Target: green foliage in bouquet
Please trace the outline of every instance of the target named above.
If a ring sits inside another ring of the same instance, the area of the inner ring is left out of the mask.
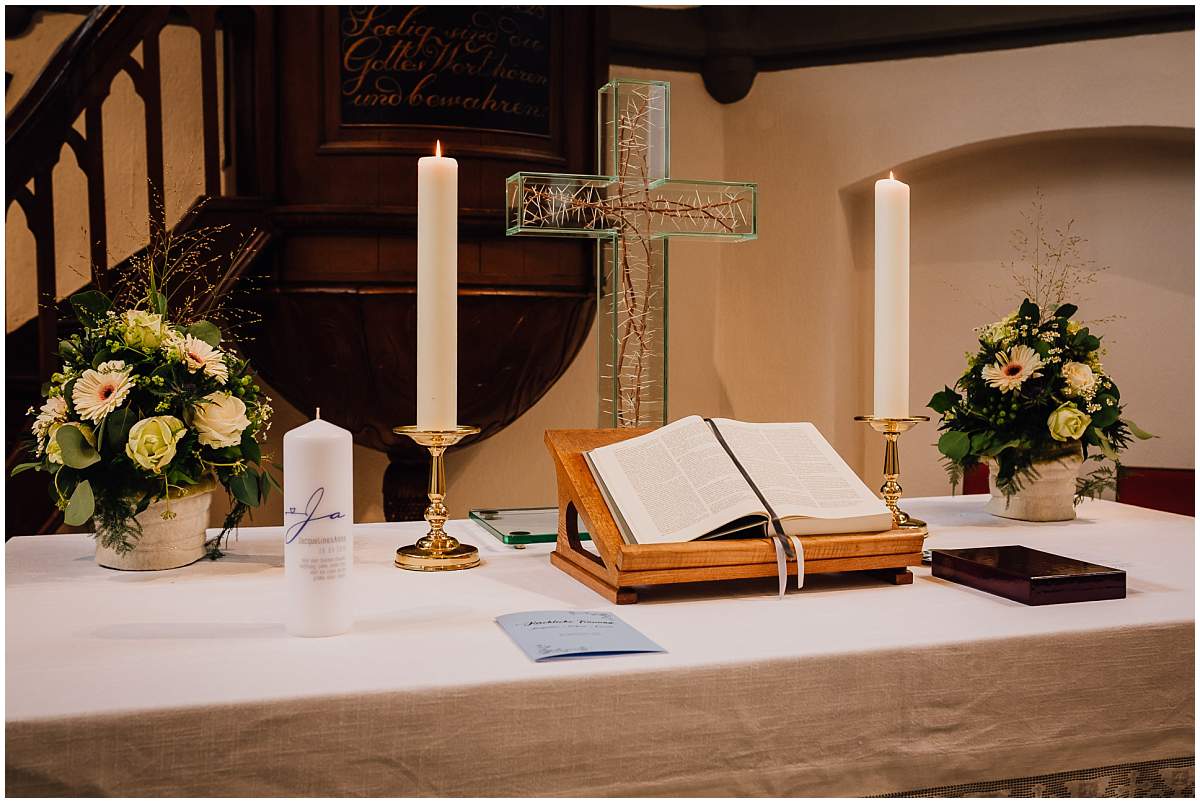
[[[13,474],[35,469],[51,475],[50,495],[70,525],[81,525],[94,518],[97,539],[122,553],[135,547],[142,531],[135,517],[156,502],[223,486],[232,502],[221,536],[209,543],[209,557],[219,557],[221,539],[278,484],[266,468],[260,445],[269,427],[272,413],[270,401],[250,374],[248,363],[225,343],[216,323],[190,315],[195,299],[211,289],[195,280],[209,261],[199,256],[212,241],[213,228],[189,235],[171,251],[170,241],[138,258],[116,301],[97,291],[80,292],[70,300],[80,330],[59,342],[60,368],[43,388],[44,401],[36,415],[28,448],[34,460],[15,467]],[[193,292],[178,304],[182,316],[172,319],[168,299],[178,293],[163,283],[173,275],[187,280]]]

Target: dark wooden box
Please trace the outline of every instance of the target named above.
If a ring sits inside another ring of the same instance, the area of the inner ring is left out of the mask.
[[[932,575],[1030,605],[1039,605],[1126,598],[1126,575],[1124,571],[1015,545],[932,551]]]

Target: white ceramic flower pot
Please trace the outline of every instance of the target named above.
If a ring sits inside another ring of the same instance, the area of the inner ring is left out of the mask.
[[[997,467],[993,461],[989,461],[989,485],[991,497],[985,508],[987,512],[1000,517],[1028,521],[1068,521],[1076,518],[1074,499],[1078,472],[1083,461],[1080,454],[1035,463],[1039,478],[1030,482],[1019,492],[1007,498],[997,489],[996,482]]]
[[[103,546],[97,538],[95,556],[98,565],[114,569],[139,571],[172,569],[188,565],[205,556],[205,539],[213,493],[212,489],[153,504],[136,517],[142,528],[142,535],[133,549],[122,554],[112,548]],[[175,514],[174,518],[162,518],[168,508]]]

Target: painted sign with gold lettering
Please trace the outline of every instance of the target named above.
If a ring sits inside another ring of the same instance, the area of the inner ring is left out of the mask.
[[[543,7],[477,6],[340,6],[339,10],[341,115],[343,124],[452,126],[536,134],[549,134],[550,86],[550,23]]]

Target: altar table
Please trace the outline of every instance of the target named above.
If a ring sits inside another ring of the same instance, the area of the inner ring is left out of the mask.
[[[1145,762],[1186,785],[1194,766],[1194,519],[1105,502],[1087,502],[1073,523],[1015,523],[983,514],[984,496],[911,500],[905,507],[930,523],[929,547],[1022,544],[1127,570],[1128,598],[1033,608],[943,581],[919,567],[912,586],[891,586],[849,576],[809,576],[805,589],[777,600],[775,579],[649,595],[638,605],[615,607],[548,564],[548,545],[517,551],[498,544],[468,521],[451,522],[450,532],[481,547],[483,566],[464,572],[424,574],[392,568],[393,550],[423,532],[423,523],[359,525],[356,534],[357,625],[341,638],[299,639],[284,634],[281,530],[244,528],[224,559],[162,573],[119,573],[94,566],[90,539],[80,534],[14,538],[6,546],[6,778],[8,795],[865,795],[918,790]],[[493,623],[497,614],[541,609],[612,610],[668,652],[534,664]],[[1110,776],[1080,773],[1101,791]]]

